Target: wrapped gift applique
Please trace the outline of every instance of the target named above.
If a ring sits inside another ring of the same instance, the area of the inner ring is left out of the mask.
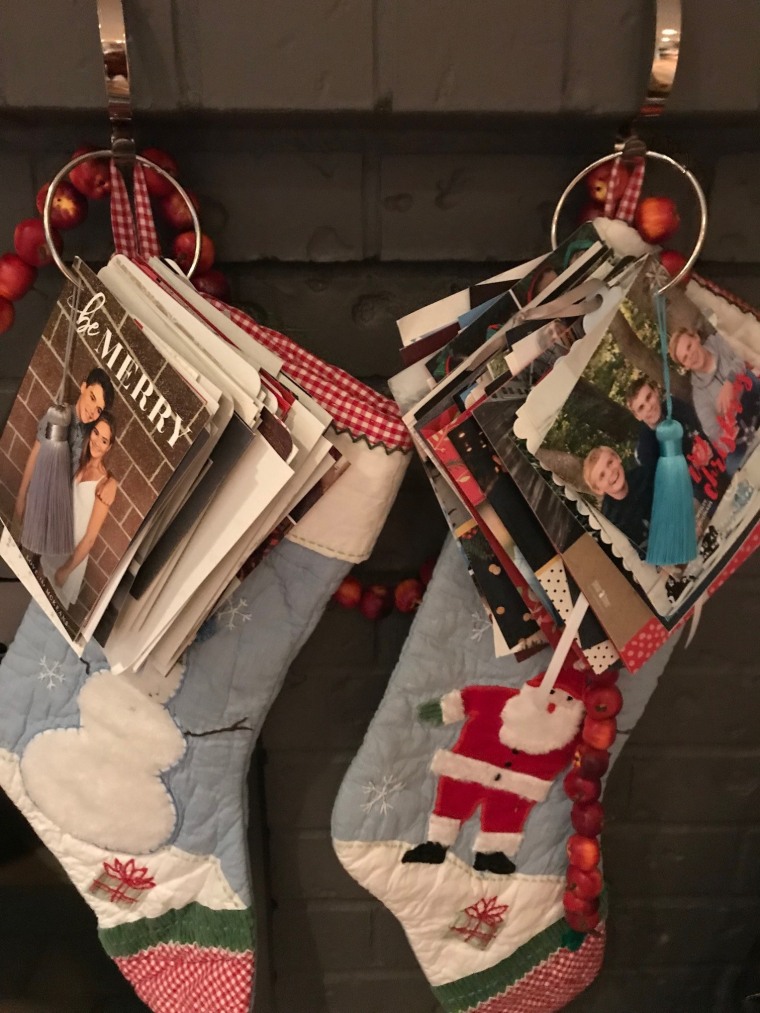
[[[103,862],[103,871],[90,887],[90,892],[94,894],[105,894],[110,902],[121,905],[130,906],[140,902],[145,892],[156,886],[155,880],[149,876],[147,867],[138,866],[132,857],[126,862],[122,862],[115,857],[111,862]]]
[[[452,933],[459,935],[463,941],[480,949],[486,949],[491,943],[503,926],[505,916],[509,905],[499,904],[496,895],[489,898],[482,898],[477,902],[465,908],[457,917],[450,929]]]

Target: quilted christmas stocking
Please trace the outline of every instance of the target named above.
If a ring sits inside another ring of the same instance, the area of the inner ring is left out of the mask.
[[[564,917],[568,840],[574,832],[570,819],[571,802],[563,789],[563,771],[571,765],[584,709],[584,675],[569,658],[561,669],[552,694],[538,707],[538,677],[549,664],[549,649],[524,661],[494,657],[481,606],[453,539],[444,550],[379,709],[340,790],[333,814],[334,847],[343,866],[398,917],[443,1009],[450,1013],[545,1013],[562,1008],[596,976],[604,953],[604,921],[586,935],[571,929]],[[621,671],[617,684],[624,698],[612,760],[639,718],[672,649],[672,641],[634,676]]]
[[[265,331],[239,315],[255,336],[276,348],[291,373],[330,409],[341,432],[337,442],[352,464],[283,542],[270,552],[208,623],[182,663],[167,675],[148,663],[140,672],[117,675],[109,671],[107,656],[94,645],[78,660],[36,606],[31,606],[0,668],[0,784],[56,856],[97,916],[101,942],[144,1002],[157,1013],[247,1013],[251,1000],[255,959],[255,931],[246,847],[245,778],[255,739],[289,665],[350,565],[368,556],[401,479],[407,459],[405,433],[393,405],[339,371],[326,367],[281,336]]]

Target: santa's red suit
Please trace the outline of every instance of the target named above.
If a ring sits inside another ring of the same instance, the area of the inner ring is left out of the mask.
[[[436,751],[430,769],[439,776],[434,810],[430,820],[428,839],[447,847],[454,843],[462,825],[479,807],[480,831],[474,846],[477,852],[501,852],[514,857],[520,845],[524,824],[535,803],[545,799],[555,778],[569,765],[577,745],[583,712],[583,675],[569,667],[562,670],[551,693],[541,696],[540,675],[520,690],[494,685],[470,686],[446,695],[440,702],[444,723],[465,722],[453,747]]]

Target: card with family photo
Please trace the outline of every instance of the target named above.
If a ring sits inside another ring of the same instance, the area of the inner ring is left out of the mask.
[[[644,592],[657,615],[674,623],[729,557],[737,537],[752,525],[758,511],[758,426],[760,422],[760,381],[742,349],[721,333],[680,288],[667,291],[666,314],[673,416],[684,428],[683,448],[692,484],[695,529],[699,545],[698,559],[678,567],[657,567],[645,562],[659,447],[655,429],[666,413],[662,359],[653,295],[668,279],[654,258],[636,278],[604,332],[589,339],[583,357],[569,355],[529,397],[514,430],[588,521],[591,529],[607,544]]]
[[[66,283],[35,349],[0,438],[0,514],[4,542],[20,552],[36,583],[37,599],[49,605],[72,641],[79,637],[123,559],[132,551],[146,517],[211,417],[206,399],[165,360],[109,291],[84,264],[75,261],[74,270],[79,281]]]

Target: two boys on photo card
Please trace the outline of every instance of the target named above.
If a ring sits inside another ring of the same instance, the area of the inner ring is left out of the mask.
[[[656,567],[645,561],[658,449],[655,431],[666,410],[659,339],[652,298],[667,279],[654,256],[619,256],[593,223],[587,223],[551,254],[489,281],[489,299],[472,289],[420,310],[399,322],[409,366],[390,382],[427,468],[469,518],[459,530],[476,526],[493,556],[501,580],[509,579],[525,604],[525,638],[512,637],[514,650],[525,649],[536,622],[550,638],[559,633],[581,591],[592,606],[578,629],[575,646],[593,667],[602,668],[620,658],[634,671],[741,555],[740,551],[758,522],[760,386],[755,370],[760,363],[760,340],[751,321],[723,332],[680,287],[667,294],[667,330],[673,393],[672,414],[684,427],[684,450],[691,477],[699,552],[696,560],[679,567]],[[470,570],[496,626],[498,608],[470,563]],[[427,353],[415,360],[416,344]],[[443,347],[429,350],[439,337]]]

